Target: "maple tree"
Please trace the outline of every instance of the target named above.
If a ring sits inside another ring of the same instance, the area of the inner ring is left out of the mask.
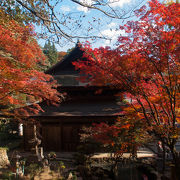
[[[38,64],[42,64],[45,60],[45,57],[37,43],[35,39],[35,35],[34,30],[32,25],[20,26],[15,20],[10,20],[8,16],[2,11],[0,11],[0,110],[2,114],[9,115],[14,115],[17,117],[21,115],[26,116],[32,114],[37,113],[42,110],[40,106],[34,102],[44,101],[48,101],[56,104],[59,100],[59,95],[56,89],[57,85],[51,76],[39,71]],[[22,108],[26,106],[28,102],[29,103],[34,104],[25,108]],[[17,109],[18,106],[18,110],[14,111],[11,110]]]
[[[102,144],[106,151],[114,153],[115,157],[117,157],[117,159],[123,155],[123,153],[127,152],[131,153],[132,158],[137,156],[136,151],[138,146],[142,145],[142,143],[146,143],[150,136],[148,135],[146,131],[143,130],[144,126],[143,121],[138,121],[136,117],[129,119],[126,117],[120,117],[112,124],[108,124],[104,122],[100,123],[93,123],[92,126],[83,128],[83,132],[81,135],[81,142],[85,142],[89,139],[93,139]]]
[[[118,48],[112,49],[109,47],[92,49],[90,44],[86,43],[83,48],[87,52],[83,55],[89,60],[86,62],[80,61],[74,65],[80,69],[82,74],[86,74],[87,76],[82,76],[81,81],[88,81],[92,84],[100,85],[107,84],[124,90],[124,96],[129,105],[123,109],[124,115],[130,119],[135,116],[140,121],[144,121],[145,130],[150,134],[152,134],[168,148],[171,152],[176,169],[177,179],[179,176],[178,172],[179,164],[179,157],[175,145],[179,137],[179,129],[177,128],[177,124],[180,120],[179,111],[180,113],[179,105],[180,101],[179,96],[180,95],[179,88],[179,67],[180,63],[179,59],[180,53],[180,16],[180,3],[175,3],[165,4],[161,3],[156,0],[151,0],[148,7],[144,6],[136,11],[137,21],[130,21],[120,28],[124,34],[118,38]]]

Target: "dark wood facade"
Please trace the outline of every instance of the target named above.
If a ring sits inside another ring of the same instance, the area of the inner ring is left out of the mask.
[[[41,137],[42,141],[42,145],[45,151],[76,151],[77,146],[80,144],[79,138],[79,134],[81,130],[82,126],[89,126],[93,123],[105,122],[111,123],[119,116],[121,111],[120,106],[121,104],[118,99],[114,96],[119,90],[108,87],[101,87],[89,86],[87,87],[76,80],[79,74],[79,72],[75,70],[71,63],[79,59],[80,59],[83,53],[77,45],[74,50],[63,60],[48,70],[46,73],[51,74],[56,78],[61,85],[58,90],[61,92],[66,92],[67,96],[63,102],[57,106],[47,106],[44,102],[40,104],[44,111],[33,118],[39,121],[39,133]],[[24,126],[24,146],[27,151],[30,147],[30,144],[28,142],[32,137],[33,132],[31,127]],[[100,88],[102,92],[99,95],[97,92]]]
[[[88,117],[62,117],[60,118],[56,117],[52,117],[40,118],[41,124],[40,128],[39,126],[39,131],[42,136],[42,145],[45,151],[76,151],[77,146],[80,144],[79,133],[81,132],[81,128],[84,126],[89,126],[93,123],[96,122],[109,121],[107,122],[113,121],[114,117],[90,117],[86,116]],[[31,128],[28,124],[28,127],[24,126],[24,140],[25,150],[30,150],[31,146],[32,145],[27,142],[33,138],[33,128]]]

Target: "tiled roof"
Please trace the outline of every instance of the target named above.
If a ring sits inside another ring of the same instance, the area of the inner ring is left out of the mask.
[[[76,74],[80,71],[75,70],[75,68],[73,64],[71,63],[77,61],[81,58],[82,58],[83,54],[83,52],[77,44],[76,46],[68,55],[63,58],[65,59],[63,59],[47,70],[45,73],[50,74],[53,76],[54,75],[64,75],[68,74],[68,75],[72,74]]]
[[[119,102],[114,101],[116,100],[104,100],[98,101],[92,100],[94,101],[88,100],[78,102],[74,101],[63,102],[57,106],[47,106],[46,104],[42,104],[41,108],[42,106],[43,110],[45,111],[35,116],[117,116],[122,114],[122,111],[121,107],[123,105]]]

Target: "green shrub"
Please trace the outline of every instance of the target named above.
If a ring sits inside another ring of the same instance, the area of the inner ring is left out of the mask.
[[[0,177],[1,180],[12,180],[16,178],[13,178],[13,172],[11,171],[6,171],[2,173]]]
[[[38,164],[34,163],[35,164],[31,164],[25,168],[26,174],[29,174],[31,179],[32,179],[38,174],[42,171],[42,167]]]

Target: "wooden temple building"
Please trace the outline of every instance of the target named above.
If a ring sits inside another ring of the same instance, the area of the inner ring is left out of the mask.
[[[49,106],[45,103],[41,103],[41,107],[43,108],[44,112],[39,114],[34,117],[40,122],[39,132],[42,137],[42,145],[45,151],[76,151],[77,146],[80,142],[79,135],[82,126],[88,126],[95,122],[107,122],[112,123],[117,117],[121,111],[120,107],[120,103],[115,95],[119,91],[116,89],[112,89],[109,87],[101,87],[102,91],[101,93],[96,93],[100,87],[92,86],[87,86],[77,80],[79,73],[72,64],[72,62],[76,61],[82,57],[83,53],[79,46],[77,44],[76,47],[62,60],[46,71],[47,74],[50,74],[62,85],[57,89],[61,92],[65,92],[67,95],[65,99],[62,103],[57,106]],[[25,150],[29,150],[29,145],[28,141],[32,138],[32,130],[28,127],[24,126],[24,146]]]

